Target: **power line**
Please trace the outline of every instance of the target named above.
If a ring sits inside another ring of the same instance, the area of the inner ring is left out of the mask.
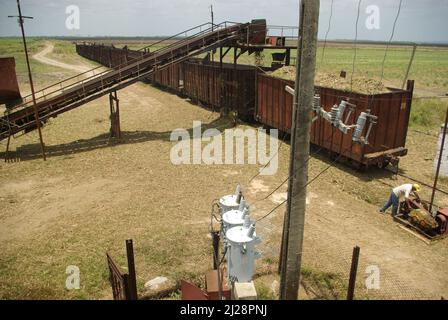
[[[328,24],[328,28],[325,35],[323,48],[321,62],[323,62],[324,58],[325,51],[328,34],[329,34],[331,26],[331,22],[333,13],[333,8],[334,0],[331,1],[330,10],[330,14]]]
[[[357,53],[357,47],[358,29],[358,25],[360,13],[360,9],[362,0],[359,0],[358,3],[357,15],[356,22],[355,32],[354,47],[354,55],[352,65],[352,71],[350,83],[350,91],[352,91],[353,85],[353,75],[355,71],[355,65]]]
[[[329,166],[318,174],[303,187],[304,188],[310,184],[314,181],[332,166],[336,163],[343,154],[344,153],[353,147],[351,145],[350,147],[344,150],[331,162]],[[262,201],[266,199],[270,196],[289,180],[295,173],[303,167],[303,166],[298,168],[289,176],[267,196],[263,199],[258,200],[253,203],[256,203]],[[281,203],[273,209],[266,215],[256,221],[259,221],[263,219],[270,214],[287,201],[287,199]],[[319,150],[314,154],[316,155],[320,153],[324,148],[323,146],[319,148]],[[330,141],[333,137],[329,137],[323,144]],[[310,156],[307,161],[308,162],[312,157]]]
[[[283,144],[285,143],[284,140],[286,138],[287,132],[284,132],[282,139],[279,141],[281,141],[279,146],[274,154],[264,166],[253,176],[252,177],[248,182],[248,183],[252,182],[255,178],[259,176],[263,171],[271,162],[274,158],[275,157],[276,157],[280,150]]]
[[[271,196],[285,184],[289,179],[289,177],[287,177],[284,181],[275,188],[267,195],[265,197],[254,201],[253,204],[266,200]],[[324,148],[322,145],[314,154],[314,156],[318,155]],[[306,163],[308,163],[313,157],[311,156],[307,159]],[[296,170],[298,170],[304,167],[302,165],[301,167]],[[331,139],[327,139],[327,141],[325,142],[327,142]]]
[[[403,0],[400,0],[396,17],[395,18],[392,30],[391,35],[387,44],[386,47],[383,59],[382,65],[381,78],[380,82],[382,82],[384,75],[384,67],[386,58],[390,43],[391,43],[394,35],[397,22],[401,11],[402,1]]]
[[[312,179],[305,184],[299,191],[302,190],[313,183],[315,181],[323,174],[331,168],[338,161],[345,151],[349,150],[351,148],[348,148],[338,155],[326,168],[321,171]],[[287,199],[283,201],[266,214],[260,218],[255,221],[258,222],[264,219],[274,212],[275,211],[281,206],[287,202]],[[288,178],[285,182],[291,178],[289,176]],[[295,174],[297,170],[293,173]],[[299,167],[298,170],[300,169]]]

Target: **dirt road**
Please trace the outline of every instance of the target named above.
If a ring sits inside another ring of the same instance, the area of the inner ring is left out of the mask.
[[[69,64],[49,58],[47,55],[53,52],[54,48],[54,44],[50,42],[46,42],[46,47],[41,51],[34,55],[32,57],[42,63],[58,67],[65,69],[74,71],[80,73],[86,72],[87,71],[91,69],[91,67],[82,65],[75,65]]]

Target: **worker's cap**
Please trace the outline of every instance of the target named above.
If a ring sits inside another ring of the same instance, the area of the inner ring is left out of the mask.
[[[413,186],[412,186],[414,190],[418,192],[419,190],[420,192],[420,185],[418,184],[413,184]]]

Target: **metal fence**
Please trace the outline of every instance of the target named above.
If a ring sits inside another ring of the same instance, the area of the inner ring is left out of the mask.
[[[322,235],[321,231],[307,225],[304,237],[301,276],[301,290],[304,290],[308,299],[341,300],[347,299],[353,251],[353,247],[341,244],[340,240],[329,234]],[[356,277],[354,299],[391,299],[395,300],[440,299],[440,297],[426,293],[415,284],[410,283],[401,277],[402,269],[398,269],[394,262],[382,263],[380,270],[376,265],[374,261],[361,246]],[[277,263],[279,259],[282,233],[282,224],[278,216],[273,216],[261,221],[257,225],[257,233],[263,240],[257,249],[262,255],[262,259]],[[376,272],[379,272],[377,277]]]

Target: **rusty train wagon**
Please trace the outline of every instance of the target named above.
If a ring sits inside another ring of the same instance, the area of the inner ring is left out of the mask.
[[[201,64],[196,61],[188,61],[183,63],[182,67],[183,79],[183,94],[188,96],[217,110],[223,107],[236,111],[239,117],[245,120],[253,120],[253,116],[255,111],[255,82],[257,70],[255,67],[246,65],[236,65],[223,63],[221,68],[219,63],[213,63]]]
[[[171,65],[165,68],[155,71],[147,80],[152,83],[178,94],[186,96],[204,105],[214,109],[218,109],[222,107],[226,107],[230,110],[237,111],[238,115],[245,120],[252,120],[255,109],[255,80],[257,71],[257,67],[246,65],[236,65],[225,63],[222,64],[222,70],[219,62],[205,62],[201,59],[196,58],[192,58],[187,61],[180,63]],[[124,48],[120,49],[109,46],[94,44],[78,43],[76,46],[77,53],[84,57],[102,64],[109,67],[115,67],[120,63],[134,59],[145,52],[141,51],[129,50]]]
[[[406,90],[388,88],[391,92],[376,94],[364,94],[323,87],[316,87],[315,92],[320,95],[322,108],[328,112],[335,104],[339,105],[342,98],[357,106],[348,121],[355,124],[360,114],[370,108],[371,114],[378,117],[377,122],[372,128],[368,140],[368,145],[352,141],[352,130],[348,134],[344,134],[321,117],[314,121],[311,128],[311,143],[353,163],[358,166],[370,166],[375,165],[383,167],[390,163],[398,166],[399,157],[408,154],[405,146],[412,100],[414,81],[408,81]],[[265,75],[257,74],[257,107],[255,113],[256,120],[271,127],[277,128],[282,132],[290,133],[292,112],[293,96],[285,91],[285,86],[294,87],[294,82]],[[363,131],[363,136],[367,132],[367,124]]]
[[[76,50],[78,54],[86,58],[99,63],[105,66],[112,68],[116,68],[134,59],[141,57],[146,52],[131,50],[127,49],[127,47],[123,48],[116,48],[113,46],[101,45],[86,43],[76,43]]]
[[[152,83],[217,110],[224,107],[238,112],[238,116],[245,120],[254,120],[287,133],[290,133],[293,97],[285,91],[286,84],[294,88],[294,82],[273,77],[260,73],[256,67],[223,63],[222,68],[218,62],[206,62],[201,59],[190,59],[190,60],[158,70],[148,79]],[[352,93],[332,88],[316,87],[316,92],[320,95],[322,108],[328,112],[335,104],[339,104],[343,98],[357,106],[349,121],[354,124],[360,113],[370,109],[372,114],[378,117],[377,123],[373,126],[369,136],[369,143],[365,145],[352,141],[352,134],[343,134],[328,122],[320,118],[313,122],[311,130],[311,143],[358,165],[367,166],[375,165],[382,167],[390,163],[398,165],[398,157],[406,155],[407,151],[405,146],[413,92],[413,81],[409,81],[406,90],[390,88],[388,93],[371,94]],[[77,50],[80,55],[108,66],[115,65],[134,58],[144,52],[91,44],[87,45],[77,45]],[[363,133],[367,131],[367,125]]]
[[[6,104],[8,108],[21,100],[21,96],[19,88],[16,74],[15,63],[15,59],[12,57],[8,57],[4,58],[0,58],[0,104]]]
[[[156,70],[153,75],[150,76],[148,80],[154,84],[170,90],[180,95],[183,84],[182,63],[177,63],[160,70]]]
[[[170,66],[157,71],[149,78],[152,83],[174,92],[185,96],[204,105],[217,110],[224,107],[237,112],[238,116],[246,120],[253,120],[255,108],[255,80],[257,71],[255,67],[246,65],[236,65],[225,63],[222,64],[222,70],[219,63],[215,62],[204,62],[200,59],[189,59],[188,61]]]

